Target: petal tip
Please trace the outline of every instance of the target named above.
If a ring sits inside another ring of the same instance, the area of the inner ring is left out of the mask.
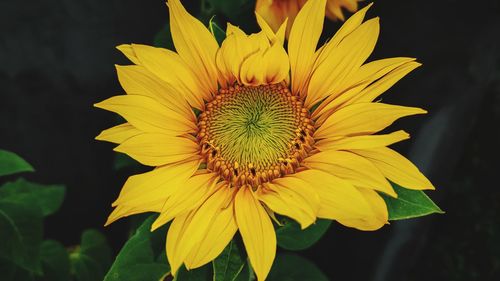
[[[124,150],[122,144],[121,144],[119,145],[114,148],[113,147],[113,151],[123,153],[125,153],[125,148]]]
[[[121,45],[116,45],[118,46],[114,47],[120,51],[122,51],[129,46],[131,45],[129,44],[119,44]]]
[[[104,101],[100,101],[102,102],[94,103],[93,105],[94,107],[102,109],[105,109]]]

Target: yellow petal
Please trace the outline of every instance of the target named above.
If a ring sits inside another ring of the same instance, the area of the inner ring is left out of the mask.
[[[164,205],[168,197],[183,186],[198,167],[200,161],[188,161],[185,163],[177,163],[160,168],[150,172],[130,177],[125,184],[121,192],[119,197],[113,204],[115,208],[108,218],[106,225],[108,225],[120,218],[135,214],[147,212],[161,212]]]
[[[257,0],[255,10],[265,21],[270,27],[275,32],[284,27],[283,33],[284,31],[288,35],[290,31],[291,26],[297,14],[302,6],[306,0],[292,1],[284,1],[262,0]],[[282,24],[289,19],[290,25],[286,26]]]
[[[120,51],[132,62],[137,65],[140,65],[140,63],[135,53],[130,44],[123,44],[116,47],[119,51]]]
[[[271,40],[276,38],[276,34],[275,33],[265,20],[257,13],[259,12],[255,12],[256,19],[258,24],[261,29],[266,35],[268,38],[269,39]]]
[[[392,71],[402,66],[415,60],[415,58],[397,57],[395,58],[384,59],[370,62],[361,66],[357,72],[350,78],[346,80],[346,81],[339,91],[340,95],[331,95],[324,100],[315,110],[312,114],[312,118],[321,117],[327,112],[338,108],[352,103],[353,98],[357,97],[362,90],[375,81],[377,81],[386,75]],[[321,122],[321,118],[317,120]]]
[[[357,188],[361,193],[369,204],[371,208],[372,212],[370,216],[367,216],[353,219],[351,218],[342,218],[337,221],[342,224],[346,226],[356,228],[360,230],[367,231],[371,231],[379,229],[386,224],[388,224],[388,214],[387,207],[385,202],[379,194],[373,190],[365,188]]]
[[[179,217],[174,220],[168,232],[166,246],[168,259],[171,266],[172,272],[176,272],[179,266],[184,262],[195,246],[199,244],[206,236],[211,226],[214,222],[221,209],[228,205],[232,197],[232,192],[228,187],[223,187],[214,193],[197,209],[192,211],[187,214],[188,218],[180,221],[183,222],[182,227],[177,226],[176,223]]]
[[[389,134],[379,135],[374,135],[358,136],[348,137],[336,139],[324,139],[319,141],[315,143],[315,147],[321,151],[332,150],[364,149],[369,148],[384,147],[409,138],[409,134],[404,131],[400,130]]]
[[[372,61],[361,66],[355,75],[348,84],[353,84],[362,82],[367,81],[373,82],[384,76],[394,70],[402,66],[410,63],[415,62],[416,58],[406,57],[392,57],[394,58],[389,58]]]
[[[276,252],[276,244],[277,246],[276,235],[272,223],[267,213],[261,204],[254,196],[249,187],[241,187],[236,195],[234,204],[236,221],[244,243],[251,264],[257,276],[258,280],[265,280],[270,270],[274,260]]]
[[[350,17],[341,27],[327,44],[325,44],[315,63],[316,65],[323,63],[324,59],[330,56],[331,54],[341,41],[359,27],[363,21],[367,11],[373,5],[371,3]]]
[[[181,246],[180,242],[186,234],[186,230],[191,222],[194,215],[196,211],[194,210],[186,214],[176,217],[171,224],[168,229],[166,240],[166,251],[168,260],[170,267],[171,273],[174,277],[176,275],[179,268],[183,263],[186,255],[190,249],[178,247]]]
[[[286,32],[288,27],[288,18],[286,18],[279,28],[277,32],[276,33],[276,38],[283,44],[284,44]]]
[[[359,68],[369,56],[372,52],[376,44],[379,33],[379,18],[374,18],[364,23],[350,34],[344,38],[332,52],[324,58],[322,63],[316,66],[312,75],[309,85],[305,102],[306,107],[312,105],[330,95],[337,96],[344,90],[344,82],[357,72]]]
[[[349,181],[352,185],[378,190],[394,197],[398,196],[397,195],[390,184],[385,178],[383,174],[378,170],[376,166],[366,159],[353,153],[345,151],[339,151],[330,150],[314,154],[303,161],[303,165],[312,169],[318,169],[324,171],[333,175]]]
[[[122,66],[116,65],[117,72],[119,81],[126,93],[130,94],[146,96],[151,98],[174,111],[178,111],[189,119],[194,121],[196,117],[195,117],[193,112],[187,101],[190,98],[180,93],[180,91],[169,84],[164,82],[142,66]]]
[[[177,52],[190,68],[199,80],[202,86],[204,95],[208,93],[214,94],[217,90],[217,69],[215,64],[215,60],[218,44],[215,38],[205,26],[197,19],[189,14],[182,5],[179,0],[168,0],[168,4],[170,12],[170,23],[172,38]]]
[[[415,69],[422,65],[416,62],[411,62],[399,67],[372,84],[363,90],[352,102],[370,102],[379,96],[394,85],[398,81]]]
[[[232,25],[228,24],[227,33],[228,34],[217,54],[216,60],[218,69],[225,81],[225,85],[230,85],[236,80],[241,84],[252,86],[256,86],[264,84],[271,84],[278,83],[288,78],[289,68],[288,57],[281,43],[275,40],[271,40],[272,45],[264,32],[260,32],[255,34],[247,35],[237,27]]]
[[[112,97],[94,105],[97,107],[120,114],[130,123],[139,130],[146,132],[156,132],[171,135],[181,135],[196,132],[197,126],[190,120],[183,115],[171,109],[166,107],[153,99],[145,96],[137,95],[121,95]]]
[[[347,90],[338,96],[331,96],[325,99],[312,115],[312,118],[319,116],[317,120],[317,124],[322,124],[327,117],[334,111],[354,103],[358,103],[371,102],[391,87],[398,81],[412,71],[422,64],[415,62],[412,59],[405,62],[397,62],[376,72],[372,75],[366,76],[373,70],[375,65],[378,61],[363,65],[355,76],[358,80],[354,82],[347,82],[346,86]],[[381,60],[380,63],[388,63],[391,59]],[[347,86],[351,83],[354,86]],[[400,58],[399,59],[404,60],[406,58]],[[398,59],[394,58],[395,62]]]
[[[163,199],[158,199],[148,202],[143,202],[139,204],[131,205],[120,205],[115,208],[109,216],[105,224],[107,226],[117,220],[121,218],[136,214],[148,212],[160,212],[165,200]]]
[[[106,141],[119,144],[134,136],[141,134],[142,132],[134,127],[130,124],[129,123],[125,123],[102,131],[95,139],[97,140]]]
[[[123,187],[117,200],[111,206],[116,206],[121,204],[125,204],[133,206],[145,202],[151,202],[160,199],[166,199],[188,180],[195,172],[198,168],[200,163],[199,157],[196,159],[192,159],[177,163],[166,165],[149,172],[132,176],[128,178]]]
[[[357,103],[345,107],[337,111],[330,115],[314,134],[315,139],[331,138],[340,136],[363,135],[372,134],[384,129],[390,125],[399,118],[411,115],[427,113],[424,109],[409,107],[399,106],[380,103]]]
[[[226,31],[226,36],[228,36],[232,34],[243,37],[247,37],[247,34],[241,29],[239,27],[232,24],[228,22],[227,24]]]
[[[223,205],[212,221],[203,239],[196,245],[193,248],[185,260],[186,268],[197,268],[215,259],[224,249],[230,242],[237,230],[237,226],[234,214],[234,203],[231,199],[229,205]]]
[[[276,32],[276,34],[273,30],[268,24],[263,17],[256,12],[255,14],[258,23],[263,32],[265,33],[269,40],[273,43],[277,40],[283,45],[284,44],[286,28],[288,20],[288,18],[284,21]]]
[[[191,178],[186,181],[183,187],[175,191],[164,203],[161,209],[161,213],[151,226],[151,232],[168,222],[175,217],[197,208],[213,193],[218,177],[216,173],[207,172],[192,176]]]
[[[143,66],[149,71],[161,79],[174,87],[178,91],[182,93],[182,96],[186,98],[192,106],[203,110],[203,99],[208,100],[210,97],[210,93],[203,90],[203,88],[199,81],[196,77],[194,72],[190,70],[187,65],[177,53],[166,49],[137,44],[133,44],[132,47],[135,53]]]
[[[381,147],[379,148],[352,150],[353,152],[362,156],[368,159],[375,164],[376,167],[390,180],[406,188],[418,190],[435,189],[431,182],[420,172],[418,168],[402,155],[392,149],[385,147]]]
[[[262,61],[267,65],[262,76],[264,77],[263,84],[273,84],[281,82],[287,78],[290,69],[288,56],[281,43],[275,42],[263,53]]]
[[[297,176],[310,183],[314,190],[319,194],[320,200],[320,207],[317,214],[317,217],[335,220],[344,219],[352,219],[368,217],[373,215],[372,209],[364,197],[359,190],[346,180],[341,179],[331,174],[315,169],[311,169],[296,174]]]
[[[216,61],[218,70],[222,75],[227,84],[231,85],[234,81],[240,77],[240,71],[241,65],[245,59],[259,51],[260,43],[255,41],[267,40],[263,34],[256,36],[249,37],[237,27],[228,24],[227,32],[228,34],[217,54]]]
[[[130,138],[115,148],[114,151],[125,153],[136,160],[145,165],[152,166],[160,166],[184,160],[199,154],[199,145],[190,139],[183,137],[174,137],[158,133],[143,133]]]
[[[253,54],[244,60],[241,66],[239,80],[244,85],[256,86],[266,84],[273,84],[281,82],[288,76],[289,70],[288,56],[280,43],[274,43],[271,47]]]
[[[242,63],[240,67],[240,73],[239,71],[238,81],[243,84],[247,86],[257,86],[263,84],[265,72],[267,65],[263,58],[263,51],[259,51],[248,56]]]
[[[264,188],[260,188],[257,194],[256,193],[258,199],[266,204],[274,212],[290,217],[300,223],[302,229],[304,229],[315,222],[320,200],[318,195],[310,184],[300,178],[299,174],[294,174],[289,176],[273,180],[273,182],[264,184]]]
[[[326,0],[310,0],[305,3],[295,19],[291,28],[288,45],[288,52],[290,60],[291,74],[291,80],[292,82],[291,89],[294,94],[300,93],[301,95],[306,94],[301,91],[304,84],[305,84],[310,72],[318,41],[322,32],[325,13]]]
[[[236,78],[232,70],[231,65],[226,65],[226,57],[233,55],[232,52],[236,51],[227,46],[229,45],[233,45],[237,42],[230,42],[236,40],[236,37],[232,34],[227,36],[222,43],[216,55],[216,64],[219,75],[219,82],[222,87],[227,88],[235,82]],[[227,54],[231,52],[231,55]]]

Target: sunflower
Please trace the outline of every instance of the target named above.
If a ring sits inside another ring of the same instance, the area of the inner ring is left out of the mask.
[[[288,18],[290,23],[287,29],[287,36],[288,36],[291,26],[300,9],[301,9],[308,0],[256,0],[256,12],[260,14],[274,31],[278,30],[282,23]],[[327,0],[326,5],[326,16],[332,20],[340,20],[344,21],[344,15],[342,9],[344,8],[351,12],[356,12],[358,9],[358,0]]]
[[[335,220],[341,224],[362,230],[376,230],[388,222],[388,211],[380,192],[397,198],[389,180],[409,189],[433,189],[432,185],[411,162],[387,146],[410,137],[403,131],[374,135],[401,117],[425,113],[423,109],[372,102],[400,79],[420,65],[414,58],[399,57],[365,62],[374,48],[379,32],[379,19],[375,18],[362,22],[369,6],[354,14],[325,45],[317,48],[325,12],[326,0],[313,0],[306,2],[292,25],[286,51],[284,47],[286,22],[274,33],[269,25],[257,14],[261,32],[248,35],[236,26],[228,24],[225,39],[220,46],[213,35],[200,21],[188,14],[178,0],[169,0],[171,34],[177,52],[138,44],[117,46],[135,65],[117,66],[118,79],[127,94],[112,97],[94,106],[120,114],[127,122],[103,131],[96,139],[118,144],[115,150],[129,155],[144,165],[155,167],[152,171],[129,177],[119,195],[107,224],[126,216],[146,212],[159,212],[152,231],[172,220],[166,239],[166,251],[173,275],[183,263],[188,269],[200,267],[217,257],[239,230],[251,264],[259,280],[266,278],[275,257],[277,243],[272,218],[277,214],[293,218],[304,229],[320,218]]]

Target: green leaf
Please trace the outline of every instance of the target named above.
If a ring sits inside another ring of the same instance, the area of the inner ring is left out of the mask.
[[[0,149],[0,176],[4,176],[22,172],[33,172],[34,170],[32,166],[23,159],[16,154],[12,152]]]
[[[155,259],[158,255],[155,250],[160,249],[164,249],[164,244],[166,233],[166,226],[162,227],[154,232],[150,231],[151,225],[157,216],[153,215],[146,219],[131,238],[127,241],[117,256],[111,268],[104,278],[105,281],[119,280],[120,281],[133,281],[137,280],[146,281],[157,281],[168,272],[171,270],[165,258],[165,252],[160,254],[161,259]]]
[[[41,273],[41,266],[39,256],[39,251],[43,232],[42,217],[41,212],[38,206],[27,203],[19,202],[13,202],[2,199],[0,202],[0,259],[10,262],[20,268],[12,267],[15,271],[19,271],[19,269],[23,269],[31,273]]]
[[[81,243],[80,247],[70,254],[71,270],[77,281],[85,281],[102,280],[111,263],[111,250],[107,243],[106,239],[99,231],[90,229],[92,230],[86,230],[82,235]]]
[[[222,28],[214,21],[215,16],[214,16],[210,19],[209,24],[209,29],[213,35],[216,39],[219,44],[220,46],[226,37],[226,34]]]
[[[247,260],[244,265],[242,270],[241,271],[236,277],[237,278],[233,280],[235,281],[254,281],[256,280],[255,275],[248,260]]]
[[[34,281],[34,274],[18,266],[14,263],[10,261],[6,260],[0,258],[0,270],[2,281]]]
[[[199,268],[188,270],[183,266],[178,270],[177,274],[174,279],[174,281],[210,281],[214,280],[219,281],[218,279],[214,279],[213,276],[212,270],[210,264],[206,264],[205,266]]]
[[[50,281],[66,281],[70,280],[70,265],[69,256],[67,251],[62,244],[56,241],[52,240],[47,240],[42,242],[40,249],[40,256],[42,264],[43,270],[43,277],[39,280]]]
[[[138,162],[134,160],[134,159],[127,155],[122,153],[116,153],[114,159],[114,161],[113,166],[114,170],[121,170],[127,168],[133,167],[134,168],[138,166],[139,166]]]
[[[423,191],[406,189],[396,184],[392,183],[394,190],[398,194],[398,198],[393,198],[383,194],[381,194],[387,205],[390,220],[399,220],[419,217],[435,213],[444,213]]]
[[[315,264],[310,261],[295,254],[287,253],[278,255],[272,267],[269,275],[267,280],[272,281],[301,281],[306,280],[323,281],[327,281],[329,280],[321,271]]]
[[[319,219],[312,225],[302,231],[298,223],[290,219],[283,217],[281,220],[283,226],[279,226],[276,230],[277,240],[279,246],[285,249],[292,250],[302,250],[310,247],[318,241],[324,234],[328,229],[331,224],[331,220]]]
[[[242,270],[246,262],[246,253],[240,249],[241,245],[240,245],[233,239],[226,247],[223,251],[213,262],[214,280],[221,281],[234,281]]]
[[[65,192],[65,187],[61,185],[44,185],[30,182],[21,178],[14,182],[9,182],[0,187],[0,199],[12,202],[18,202],[37,206],[41,209],[43,217],[52,214],[58,210],[63,203]]]

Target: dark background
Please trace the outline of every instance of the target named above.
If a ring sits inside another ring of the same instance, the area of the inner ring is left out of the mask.
[[[500,188],[498,177],[500,170],[498,147],[500,141],[500,0],[466,1],[378,0],[369,13],[369,17],[381,16],[381,33],[377,47],[371,59],[399,56],[415,56],[423,65],[382,96],[385,102],[422,107],[429,110],[429,114],[397,122],[393,128],[403,128],[412,134],[413,139],[395,147],[414,161],[433,182],[438,190],[428,193],[447,213],[407,221],[395,222],[376,232],[360,232],[334,224],[318,244],[301,253],[312,260],[333,280],[500,280]],[[92,104],[121,92],[113,65],[128,63],[114,47],[123,43],[137,43],[152,44],[156,34],[163,28],[169,16],[163,0],[46,0],[34,1],[0,0],[0,147],[18,153],[38,170],[27,178],[42,183],[63,183],[67,185],[66,199],[61,210],[45,221],[45,237],[59,240],[67,246],[77,244],[84,229],[92,227],[99,229],[106,235],[116,254],[128,235],[128,220],[122,220],[106,228],[102,226],[126,177],[136,172],[133,168],[114,170],[115,157],[111,145],[93,140],[101,130],[118,123],[114,115],[94,108]],[[235,16],[234,23],[255,29],[255,24]],[[193,13],[199,12],[198,1],[183,1]],[[329,37],[340,24],[327,22],[326,32]],[[223,22],[227,17],[219,15],[218,19]]]

